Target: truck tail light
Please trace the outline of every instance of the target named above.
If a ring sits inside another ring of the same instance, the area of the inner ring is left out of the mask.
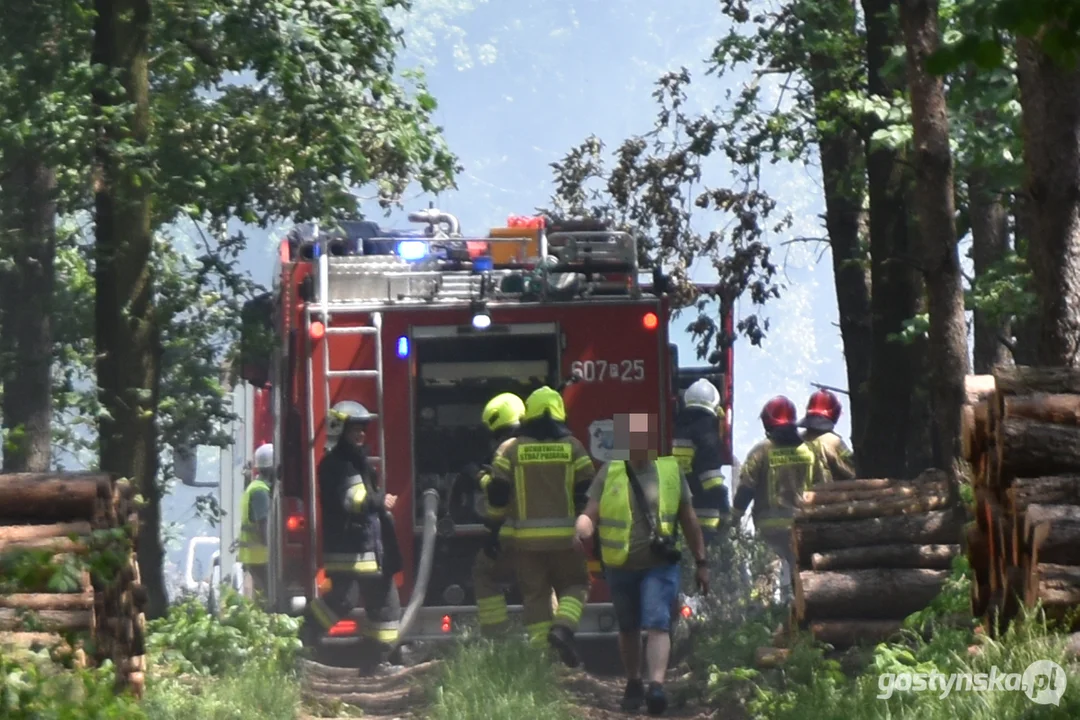
[[[451,630],[451,618],[449,615],[445,615],[442,617],[441,630],[444,633],[449,633]]]
[[[649,330],[655,330],[658,326],[659,323],[657,313],[649,312],[644,314],[642,321],[644,329]]]
[[[357,624],[354,620],[345,619],[337,622],[330,628],[328,634],[332,637],[341,637],[355,634],[357,630]]]
[[[285,515],[285,528],[290,542],[299,542],[301,538],[300,535],[306,528],[306,516],[304,506],[301,500],[297,498],[285,498],[283,510]]]

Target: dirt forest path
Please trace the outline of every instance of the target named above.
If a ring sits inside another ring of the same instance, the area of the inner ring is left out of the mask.
[[[420,720],[428,700],[431,684],[435,680],[438,661],[428,661],[387,674],[363,676],[353,669],[331,667],[312,662],[304,662],[304,693],[311,699],[320,701],[328,706],[336,699],[362,711],[361,717],[367,720]],[[614,720],[635,716],[621,711],[618,706],[623,686],[621,678],[593,675],[580,671],[566,673],[563,678],[564,684],[580,712],[577,716],[584,720]],[[734,719],[738,715],[723,715],[717,710],[680,701],[679,682],[670,685],[671,705],[664,717],[700,720],[711,720],[722,717]],[[341,717],[356,717],[352,715],[305,715],[300,720],[328,720]]]

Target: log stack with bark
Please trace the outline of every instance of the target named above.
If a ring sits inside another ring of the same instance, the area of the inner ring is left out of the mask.
[[[964,447],[972,466],[976,522],[968,534],[968,556],[974,572],[972,596],[973,613],[983,619],[989,631],[1003,630],[1023,606],[1033,607],[1040,602],[1049,615],[1061,617],[1080,604],[1080,369],[1017,367],[999,370],[991,376],[975,376],[968,379],[968,387],[990,387],[965,410]]]
[[[840,649],[884,641],[897,632],[906,616],[925,608],[937,596],[950,575],[952,560],[960,554],[965,512],[956,486],[943,471],[928,470],[913,480],[861,479],[822,484],[805,493],[793,525],[793,546],[797,562],[794,583],[793,626],[809,630],[816,639]]]
[[[74,653],[76,663],[99,664],[108,658],[117,667],[117,685],[141,695],[144,686],[145,654],[143,607],[146,601],[135,556],[137,513],[134,488],[127,482],[96,473],[0,474],[0,594],[0,647],[49,648],[55,651]]]

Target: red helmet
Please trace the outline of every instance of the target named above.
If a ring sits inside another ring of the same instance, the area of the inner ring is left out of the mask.
[[[783,396],[776,396],[766,403],[761,413],[761,420],[766,431],[771,431],[784,426],[795,426],[797,419],[797,409],[791,400]]]
[[[815,416],[823,418],[834,424],[838,422],[842,412],[842,405],[836,396],[831,392],[825,389],[821,389],[812,394],[807,405],[806,416]]]

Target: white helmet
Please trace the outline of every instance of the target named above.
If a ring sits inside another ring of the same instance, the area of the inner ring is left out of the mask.
[[[260,446],[255,450],[253,464],[256,469],[261,472],[272,470],[274,467],[274,449],[272,444],[267,443]]]
[[[351,423],[365,423],[371,420],[371,413],[361,404],[354,401],[343,401],[336,404],[329,410],[327,422],[327,435],[328,441],[332,439],[336,440],[342,433],[346,424]]]
[[[722,415],[721,404],[721,395],[718,389],[708,379],[702,378],[693,383],[684,393],[684,407],[698,407],[704,409],[714,415]]]

